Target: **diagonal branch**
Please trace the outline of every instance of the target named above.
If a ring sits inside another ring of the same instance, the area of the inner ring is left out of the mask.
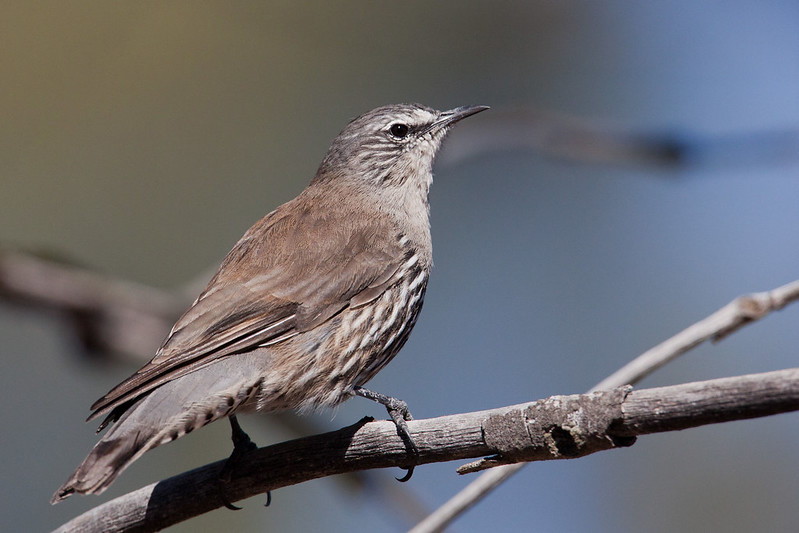
[[[650,349],[631,361],[595,386],[592,390],[611,388],[626,384],[634,384],[665,364],[707,340],[715,342],[721,340],[746,325],[762,318],[774,311],[780,310],[790,303],[799,300],[799,280],[772,290],[740,296],[709,316],[687,328],[673,337]]]
[[[739,297],[709,316],[642,354],[593,387],[591,391],[613,388],[628,384],[635,384],[665,364],[707,340],[718,341],[749,323],[759,320],[771,312],[782,309],[788,304],[799,300],[799,279],[772,290]],[[430,533],[440,531],[460,515],[473,506],[506,480],[524,467],[526,463],[516,463],[502,466],[486,471],[414,527],[410,533]]]
[[[471,470],[489,467],[496,463],[577,458],[603,450],[632,445],[638,435],[684,429],[713,423],[757,417],[799,410],[799,368],[635,391],[628,387],[598,391],[582,395],[556,396],[530,403],[489,410],[407,422],[418,449],[418,464],[490,456],[466,467]],[[230,483],[225,483],[225,493],[232,502],[282,487],[326,476],[373,468],[408,466],[405,448],[392,423],[387,421],[375,422],[365,419],[356,424],[336,431],[261,448],[246,456],[234,466]],[[94,532],[155,531],[222,506],[218,476],[224,462],[219,461],[146,487],[99,506],[63,525],[58,532]]]

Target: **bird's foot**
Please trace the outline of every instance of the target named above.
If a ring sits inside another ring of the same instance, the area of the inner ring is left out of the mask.
[[[401,400],[366,389],[362,387],[357,386],[353,388],[353,394],[372,400],[385,406],[389,415],[397,428],[397,432],[405,445],[409,455],[414,461],[418,458],[419,452],[416,444],[411,436],[408,428],[407,421],[414,420],[408,408],[407,403]],[[405,482],[411,479],[416,465],[412,465],[402,468],[407,471],[403,477],[395,479],[401,482]]]
[[[245,455],[258,447],[241,427],[235,415],[229,415],[229,419],[232,431],[231,439],[234,445],[234,449],[221,470],[218,478],[219,484],[219,492],[220,498],[225,507],[232,510],[239,510],[242,508],[232,504],[226,494],[225,487],[231,480],[232,473],[235,466]],[[269,506],[271,502],[271,492],[267,490],[267,501],[265,506]]]

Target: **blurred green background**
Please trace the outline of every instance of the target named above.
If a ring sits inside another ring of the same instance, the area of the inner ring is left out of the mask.
[[[748,143],[676,166],[606,165],[555,158],[533,149],[506,121],[521,109],[541,109],[641,131],[720,139],[799,127],[799,6],[794,2],[268,2],[4,2],[0,14],[0,245],[51,251],[111,275],[165,288],[179,287],[216,265],[252,222],[299,192],[310,180],[330,141],[349,119],[380,104],[415,101],[441,109],[467,104],[490,104],[492,110],[457,126],[438,163],[431,197],[435,266],[422,316],[407,346],[369,387],[406,400],[417,418],[489,408],[587,389],[631,358],[745,292],[770,289],[799,277],[799,161],[794,144],[776,157],[747,154]],[[794,531],[799,520],[798,418],[794,414],[642,438],[630,449],[528,467],[458,521],[452,531],[594,531],[701,532]],[[102,497],[75,497],[53,508],[47,500],[95,442],[94,426],[82,424],[90,403],[134,370],[134,365],[86,360],[67,325],[51,315],[4,304],[0,306],[1,531],[43,531],[126,491],[228,455],[228,425],[219,423],[139,459]],[[177,531],[216,530],[404,531],[414,520],[407,510],[334,478],[275,491],[269,510],[255,497],[235,513],[223,509],[173,528]],[[794,367],[799,336],[797,308],[788,308],[716,345],[703,346],[640,384],[650,386]],[[469,482],[450,463],[420,467],[404,489],[432,510]],[[367,415],[385,416],[381,407],[356,399],[313,420],[322,427],[337,428]],[[292,437],[266,415],[241,421],[260,446]],[[376,471],[368,480],[391,480],[399,471]]]

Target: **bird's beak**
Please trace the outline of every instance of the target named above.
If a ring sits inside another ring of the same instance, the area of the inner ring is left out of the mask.
[[[448,127],[461,120],[475,114],[483,111],[489,109],[489,106],[462,106],[454,109],[442,112],[437,120],[430,126],[430,130],[438,129]]]

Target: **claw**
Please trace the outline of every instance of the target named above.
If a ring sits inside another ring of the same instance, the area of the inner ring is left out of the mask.
[[[399,482],[406,482],[410,480],[414,472],[415,466],[411,466],[403,469],[407,471],[407,472],[403,477],[399,478],[394,478]]]
[[[401,400],[378,393],[357,386],[353,388],[353,394],[372,400],[385,406],[389,415],[397,428],[397,432],[405,445],[409,455],[413,459],[417,458],[419,454],[418,448],[410,434],[406,421],[414,420],[407,406],[407,403]],[[411,479],[414,471],[415,465],[403,468],[408,472],[401,478],[394,478],[401,482],[405,482]]]
[[[223,504],[226,508],[234,511],[241,510],[242,508],[231,503],[225,493],[220,483],[219,488],[219,495],[221,500]]]

